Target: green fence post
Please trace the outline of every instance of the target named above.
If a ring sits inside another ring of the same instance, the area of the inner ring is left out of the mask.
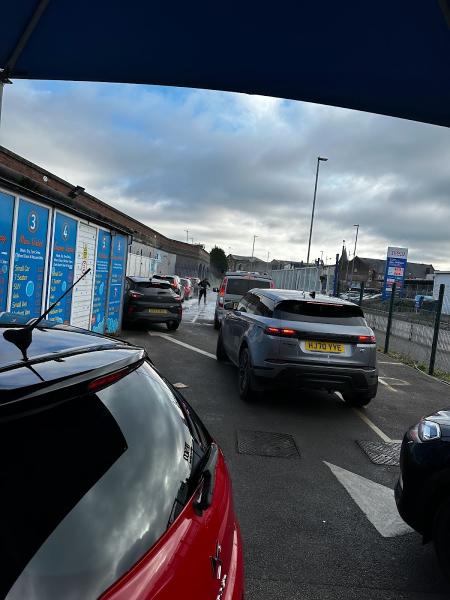
[[[363,305],[362,304],[364,292],[365,285],[364,282],[361,282],[360,294],[359,301],[359,306]]]
[[[445,290],[445,284],[441,284],[439,290],[438,304],[437,304],[435,321],[433,339],[430,358],[429,369],[429,374],[433,375],[434,371],[435,363],[439,334],[442,309]]]
[[[389,349],[390,334],[391,330],[392,322],[392,318],[396,288],[396,282],[393,282],[390,300],[388,320],[386,333],[385,340],[384,353],[387,354]]]

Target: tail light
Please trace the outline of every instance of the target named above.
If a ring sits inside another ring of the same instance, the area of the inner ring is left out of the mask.
[[[128,314],[130,314],[136,311],[136,307],[132,305],[129,305],[128,308]]]
[[[224,278],[221,285],[219,292],[219,296],[222,297],[226,294],[225,293],[227,282],[227,278]]]
[[[358,335],[358,343],[361,344],[375,344],[376,342],[376,337],[373,335],[368,336],[364,335],[360,335],[359,337]]]
[[[287,328],[267,327],[264,332],[265,334],[273,336],[284,337],[292,338],[297,336],[298,332],[295,330]]]
[[[120,370],[109,374],[105,376],[92,380],[87,386],[89,391],[95,392],[112,384],[116,382],[124,377],[129,374],[131,370],[129,366],[125,368]]]
[[[275,285],[273,281],[270,281],[270,289],[274,289],[275,287]]]
[[[131,299],[139,299],[143,297],[144,295],[145,294],[134,291],[130,291],[129,295]]]

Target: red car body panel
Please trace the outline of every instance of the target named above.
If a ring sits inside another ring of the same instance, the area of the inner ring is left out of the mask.
[[[223,456],[220,451],[216,469],[216,475],[212,505],[200,516],[193,510],[193,501],[199,492],[200,487],[186,505],[181,513],[173,524],[141,560],[127,573],[101,596],[101,600],[174,600],[178,598],[185,600],[242,600],[244,591],[242,544],[239,527],[234,512],[231,482]],[[218,543],[221,548],[220,552],[221,570],[215,569],[212,558],[216,556]]]

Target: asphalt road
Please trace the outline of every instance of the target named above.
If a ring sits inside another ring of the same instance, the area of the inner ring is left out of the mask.
[[[186,305],[185,318],[178,331],[170,334],[164,326],[153,326],[150,331],[127,330],[122,337],[145,348],[158,368],[173,382],[188,386],[181,390],[200,415],[226,455],[233,482],[235,503],[244,541],[247,600],[395,600],[438,600],[449,597],[450,587],[441,574],[431,545],[423,546],[419,535],[407,529],[396,514],[392,493],[398,474],[398,467],[374,464],[358,445],[357,441],[390,442],[400,440],[406,428],[425,414],[450,405],[450,387],[379,354],[381,384],[377,398],[365,409],[357,411],[345,405],[338,395],[316,392],[274,394],[254,404],[245,404],[238,397],[236,368],[229,364],[219,364],[214,357],[217,333],[212,326],[212,301],[198,308],[192,300]],[[289,458],[260,455],[271,449],[259,438],[250,450],[258,454],[244,454],[238,451],[238,443],[244,444],[257,432],[290,435],[299,452]]]

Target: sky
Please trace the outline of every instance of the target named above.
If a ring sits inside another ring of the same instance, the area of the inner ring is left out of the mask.
[[[431,263],[438,269],[450,269],[450,129],[340,108],[227,92],[115,84],[16,81],[5,88],[0,138],[2,145],[161,232],[168,237],[186,241],[186,229],[195,243],[204,243],[207,250],[216,245],[233,254],[251,255],[253,238],[256,234],[255,255],[262,259],[306,260],[317,159],[319,155],[330,159],[320,166],[311,256],[332,262],[345,241],[350,255],[354,251],[356,224],[360,224],[357,256],[384,258],[388,246],[408,247],[410,261]]]

